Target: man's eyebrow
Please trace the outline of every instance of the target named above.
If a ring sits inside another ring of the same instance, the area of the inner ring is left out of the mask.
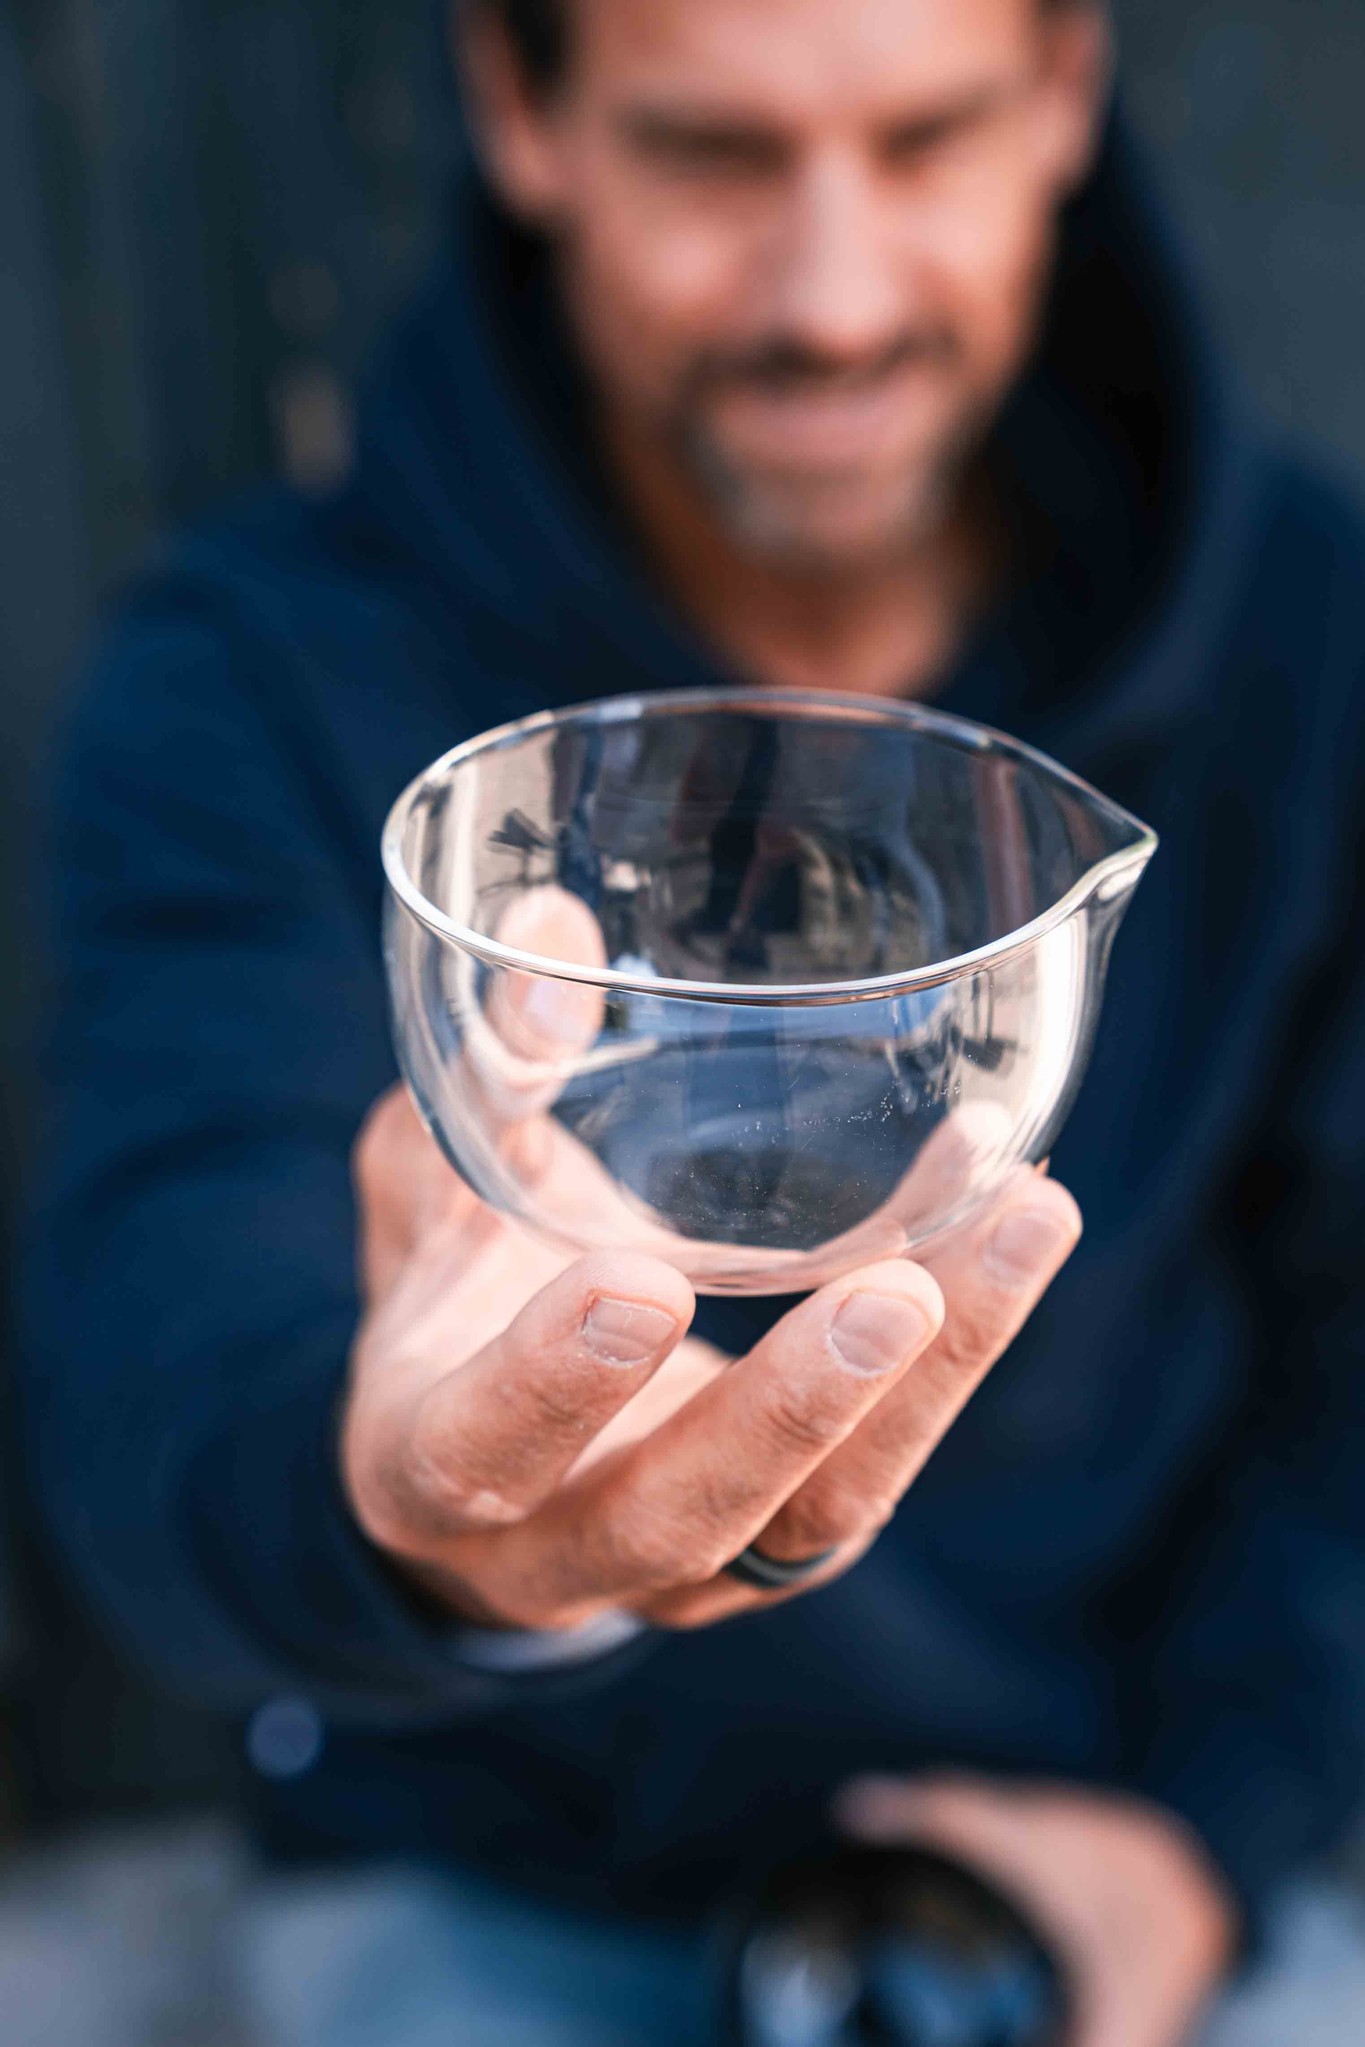
[[[681,137],[713,137],[740,141],[754,146],[781,149],[785,139],[778,126],[746,109],[680,101],[659,101],[626,106],[615,115],[615,125],[629,139],[640,143],[665,142]]]
[[[789,139],[783,123],[746,105],[662,98],[624,105],[615,115],[615,126],[628,140],[647,146],[691,137],[720,139],[770,151],[784,149]],[[896,114],[884,114],[877,123],[881,136],[900,147],[927,143],[942,135],[984,119],[1023,96],[1031,79],[1012,74],[973,84],[952,97]]]
[[[882,123],[883,137],[902,146],[928,143],[947,133],[973,125],[1023,98],[1032,83],[1032,78],[1012,75],[971,86],[954,98],[896,117],[890,117]]]

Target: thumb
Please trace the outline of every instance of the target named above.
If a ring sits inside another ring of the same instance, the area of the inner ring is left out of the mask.
[[[893,1842],[906,1839],[942,1841],[946,1844],[969,1840],[996,1843],[1017,1833],[1019,1795],[1006,1786],[963,1775],[938,1774],[932,1777],[900,1777],[866,1774],[846,1782],[834,1797],[832,1812],[836,1825],[851,1837],[870,1842]]]

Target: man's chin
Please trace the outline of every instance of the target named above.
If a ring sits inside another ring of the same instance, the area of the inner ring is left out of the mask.
[[[889,498],[881,493],[750,490],[730,493],[726,502],[714,507],[737,547],[776,566],[788,565],[809,571],[834,573],[873,568],[904,554],[931,537],[943,517],[944,498],[937,489],[907,488]]]
[[[764,474],[724,459],[714,446],[693,441],[688,450],[690,469],[717,523],[739,550],[769,564],[833,573],[872,568],[923,543],[936,531],[951,501],[954,464],[933,464],[893,477],[860,474]]]

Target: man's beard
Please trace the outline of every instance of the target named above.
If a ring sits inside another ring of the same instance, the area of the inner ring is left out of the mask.
[[[706,359],[691,372],[667,421],[668,444],[719,526],[739,550],[773,565],[820,573],[867,566],[928,542],[952,512],[987,431],[986,407],[973,407],[900,474],[884,479],[875,530],[837,534],[840,478],[815,479],[793,490],[733,457],[709,422],[708,399],[726,389],[749,388],[772,394],[802,390],[869,388],[913,364],[955,364],[961,352],[951,335],[908,337],[854,372],[831,366],[794,346],[778,343],[743,358]],[[853,487],[867,489],[866,480],[854,476]]]

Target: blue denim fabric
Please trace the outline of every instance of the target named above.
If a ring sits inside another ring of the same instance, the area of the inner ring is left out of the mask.
[[[368,1875],[280,1880],[268,1883],[247,1911],[241,1950],[245,1989],[261,2047],[715,2047],[718,1964],[714,1947],[701,1938],[563,1913],[496,1887],[396,1869]],[[1270,1915],[1266,1950],[1254,1973],[1223,2001],[1201,2038],[1200,2047],[1359,2047],[1365,2002],[1365,1909],[1357,1895],[1322,1880],[1283,1893]]]

